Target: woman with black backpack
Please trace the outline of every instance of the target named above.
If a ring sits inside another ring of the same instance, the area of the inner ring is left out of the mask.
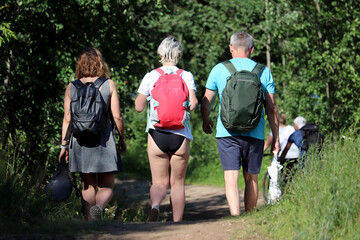
[[[75,76],[77,80],[68,85],[65,92],[64,103],[64,116],[63,120],[61,150],[59,157],[59,161],[65,158],[69,163],[69,168],[70,172],[79,172],[81,177],[82,185],[82,197],[84,206],[84,214],[87,220],[99,220],[103,218],[103,210],[112,197],[114,182],[114,173],[121,171],[122,166],[120,154],[126,151],[127,146],[125,140],[123,120],[120,109],[120,104],[115,83],[109,79],[109,72],[108,67],[101,54],[96,48],[91,47],[83,50],[77,60]],[[113,133],[113,128],[111,122],[111,118],[113,118],[115,127],[120,135],[120,139],[117,145]]]

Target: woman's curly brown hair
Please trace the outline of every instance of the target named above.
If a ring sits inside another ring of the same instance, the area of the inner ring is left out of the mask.
[[[79,79],[85,77],[103,77],[108,78],[110,77],[110,73],[108,67],[101,54],[100,51],[93,47],[88,47],[83,50],[78,58],[76,66],[76,70],[75,75],[76,75],[76,79]]]

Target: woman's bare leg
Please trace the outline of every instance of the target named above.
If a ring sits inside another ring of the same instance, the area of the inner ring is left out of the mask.
[[[99,173],[97,174],[98,182],[98,190],[96,194],[96,205],[98,205],[102,208],[100,209],[104,209],[112,197],[114,184],[114,174],[110,173]]]
[[[82,192],[84,213],[85,217],[87,220],[91,220],[91,217],[89,212],[91,207],[95,205],[96,203],[96,174],[94,173],[81,173],[82,183],[82,188],[83,186]]]
[[[190,153],[190,141],[187,139],[185,139],[182,144],[180,148],[172,155],[170,159],[171,169],[170,183],[171,187],[171,199],[173,215],[173,221],[176,222],[182,221],[185,204],[185,180],[188,161]]]
[[[152,185],[150,189],[150,201],[151,207],[159,206],[166,196],[169,183],[169,176],[168,172],[169,166],[169,155],[161,151],[156,144],[152,138],[150,134],[148,134],[148,155],[151,172],[152,178]]]

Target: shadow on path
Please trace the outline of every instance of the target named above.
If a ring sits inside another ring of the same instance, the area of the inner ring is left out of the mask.
[[[183,221],[214,220],[230,215],[225,195],[225,191],[224,187],[205,186],[193,185],[186,185],[185,187],[186,201]],[[149,201],[149,194],[151,183],[147,181],[131,180],[122,180],[116,179],[115,182],[114,195],[119,194],[126,197],[127,201],[132,202],[140,202],[146,205]],[[171,208],[169,198],[170,189],[160,208],[161,212],[167,216],[167,221],[172,221]],[[241,207],[241,212],[244,212],[243,191],[240,189]],[[258,205],[262,205],[262,197],[259,195]]]
[[[236,239],[264,239],[263,237],[252,233],[250,237],[244,235],[240,236],[240,234],[246,233],[246,229],[250,227],[249,223],[242,218],[237,217],[223,218],[230,215],[225,195],[225,191],[224,187],[189,185],[185,185],[186,202],[183,220],[181,223],[173,223],[169,198],[170,191],[160,207],[160,211],[166,222],[147,223],[117,223],[109,225],[101,232],[94,234],[80,235],[75,239],[80,240],[86,239],[89,240],[119,239],[126,240],[141,240],[156,239],[165,240],[169,239],[176,240],[183,240],[204,239],[208,240],[229,239],[236,237]],[[115,179],[114,195],[125,197],[129,203],[138,202],[145,205],[149,203],[149,198],[150,182],[134,180],[123,180]],[[244,204],[242,200],[241,205],[241,210],[244,214]],[[243,191],[240,191],[240,198],[243,199]],[[258,205],[263,203],[261,198]]]

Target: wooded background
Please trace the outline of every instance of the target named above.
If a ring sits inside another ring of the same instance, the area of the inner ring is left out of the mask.
[[[134,102],[141,79],[147,72],[160,65],[156,50],[162,39],[169,35],[178,37],[183,45],[183,55],[178,66],[192,72],[197,86],[197,98],[201,101],[209,72],[218,63],[231,57],[228,50],[230,35],[242,29],[255,37],[255,51],[252,59],[268,66],[272,71],[276,87],[276,101],[281,113],[286,113],[290,121],[300,114],[310,122],[316,123],[325,135],[338,135],[344,129],[359,127],[360,115],[359,100],[360,84],[360,0],[340,0],[334,1],[306,0],[212,0],[206,1],[184,0],[170,1],[130,0],[126,1],[104,0],[64,0],[60,1],[6,0],[0,3],[0,78],[2,82],[0,100],[0,141],[2,163],[12,161],[19,165],[26,165],[31,173],[40,169],[53,169],[57,166],[63,113],[63,97],[66,85],[74,79],[75,62],[78,55],[84,47],[93,46],[101,51],[112,72],[112,78],[117,85],[124,117],[129,151],[124,157],[125,168],[130,172],[149,174],[146,152],[145,115],[134,112]],[[199,107],[192,115],[192,128],[194,137],[189,175],[194,174],[196,169],[215,161],[217,151],[214,136],[203,134]]]

